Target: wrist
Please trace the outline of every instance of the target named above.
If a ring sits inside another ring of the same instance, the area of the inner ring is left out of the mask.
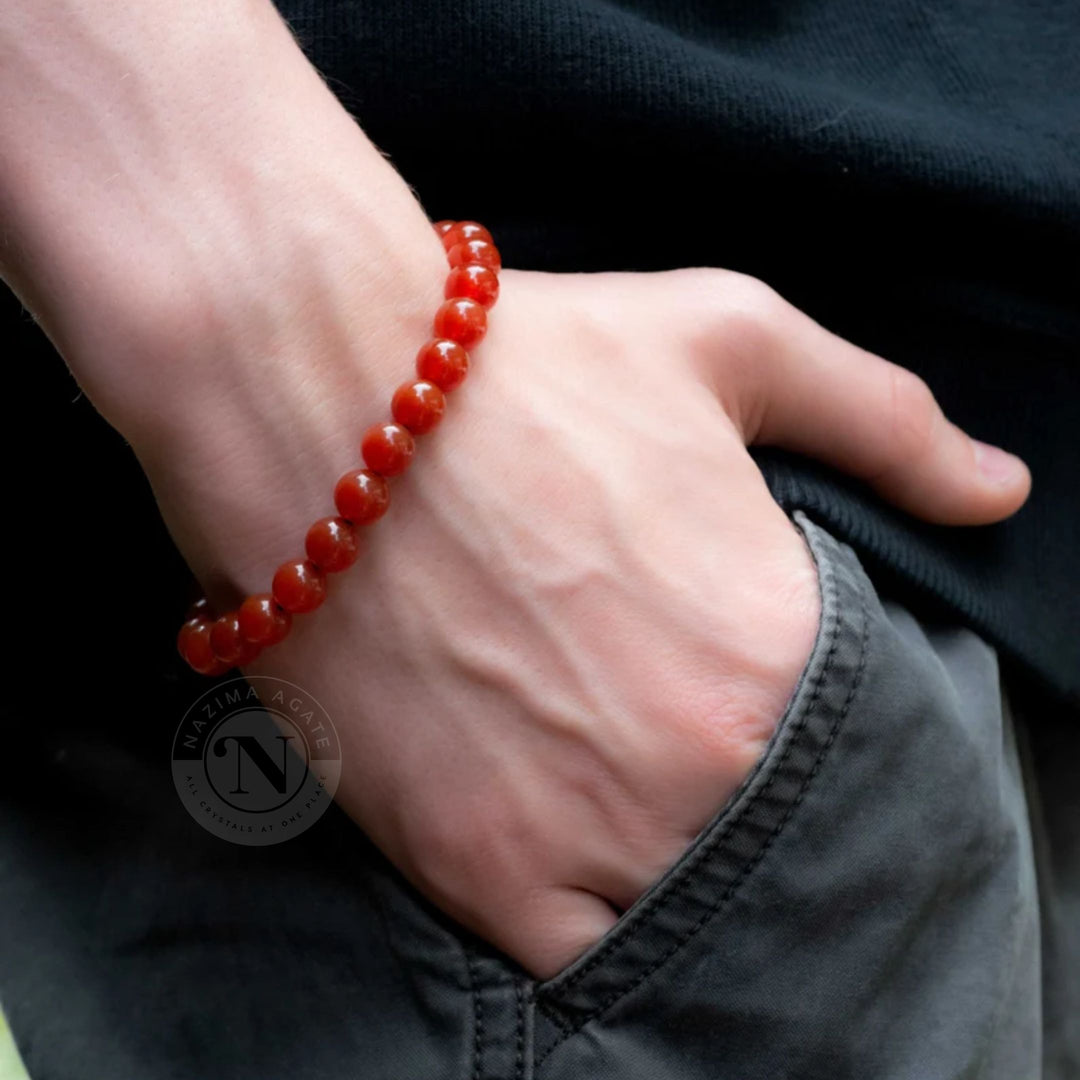
[[[426,255],[382,270],[377,291],[361,272],[333,274],[325,268],[340,256],[336,247],[314,272],[272,284],[250,277],[225,300],[208,301],[202,319],[206,332],[186,333],[181,319],[167,334],[168,348],[155,364],[162,377],[134,392],[126,388],[108,417],[131,445],[151,481],[167,525],[216,606],[224,611],[238,593],[256,592],[283,557],[283,540],[299,535],[314,520],[334,512],[330,492],[339,475],[359,464],[360,435],[383,415],[387,399],[414,368],[417,350],[431,332],[431,314],[441,300],[444,264],[424,275]],[[206,518],[221,523],[218,528],[189,531],[191,506],[201,507]],[[352,253],[374,249],[359,243],[341,245]]]
[[[0,216],[8,236],[0,269],[48,333],[93,402],[122,433],[138,445],[179,432],[206,401],[267,378],[268,368],[347,361],[376,390],[384,353],[411,312],[429,312],[442,274],[443,252],[412,192],[326,88],[270,4],[194,0],[182,12],[159,0],[133,6],[86,0],[59,18],[52,0],[34,0],[0,14],[0,44],[14,46],[14,60],[0,77],[6,105],[0,125]]]
[[[185,258],[157,268],[161,281],[136,301],[121,298],[106,318],[79,319],[64,354],[94,404],[141,455],[184,454],[193,440],[207,437],[205,417],[217,413],[277,428],[324,408],[327,388],[348,389],[353,409],[384,395],[412,360],[402,350],[415,350],[430,331],[430,313],[441,298],[444,256],[428,221],[416,206],[416,220],[374,220],[357,194],[344,188],[324,192],[318,206],[296,204],[266,228],[208,247],[203,265]]]

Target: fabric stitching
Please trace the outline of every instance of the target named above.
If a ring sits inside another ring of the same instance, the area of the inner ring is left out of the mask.
[[[466,953],[466,959],[473,1002],[473,1061],[472,1080],[482,1080],[483,1026],[483,1009],[475,960],[471,953]]]
[[[801,804],[812,782],[817,775],[847,715],[865,671],[869,630],[868,603],[864,593],[860,602],[860,615],[862,622],[859,663],[842,709],[835,720],[811,770],[804,779],[799,792],[780,821],[755,855],[717,901],[661,956],[653,961],[628,984],[615,991],[577,1021],[571,1028],[570,1035],[579,1030],[587,1023],[603,1014],[616,1003],[643,983],[688,943],[736,893],[760,862]],[[563,1024],[556,1024],[564,1034],[535,1061],[537,1070],[546,1058],[569,1037]],[[823,677],[835,649],[835,637],[829,655],[821,673]],[[816,704],[821,683],[819,678],[811,704]],[[837,613],[834,633],[838,637],[840,619]],[[808,719],[812,710],[809,706],[804,715],[804,721]],[[779,772],[782,762],[775,769]],[[758,797],[764,794],[764,788]]]
[[[525,1023],[524,989],[519,981],[516,985],[517,1015],[516,1055],[515,1064],[515,1080],[524,1080],[525,1043],[524,1033]]]
[[[641,928],[641,923],[678,897],[701,862],[723,843],[742,822],[752,806],[768,794],[778,773],[782,771],[798,737],[813,713],[820,695],[821,686],[830,670],[838,644],[841,619],[837,609],[835,571],[830,562],[824,562],[821,574],[823,592],[828,598],[828,607],[832,614],[829,649],[826,658],[814,679],[814,688],[809,703],[793,726],[793,730],[779,761],[773,767],[763,786],[721,832],[703,841],[676,872],[665,891],[654,895],[640,910],[633,925],[628,925],[620,936],[614,937],[579,969],[538,994],[538,1003],[548,1016],[543,998],[554,992],[563,992],[573,987]]]
[[[574,1033],[576,1029],[566,1020],[549,1006],[545,1006],[543,1002],[537,1001],[538,1006],[545,1016],[562,1033],[563,1037],[568,1037]]]

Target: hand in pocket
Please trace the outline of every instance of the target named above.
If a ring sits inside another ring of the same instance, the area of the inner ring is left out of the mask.
[[[508,271],[470,382],[453,396],[448,417],[395,491],[391,515],[367,535],[362,565],[336,583],[326,606],[250,669],[294,680],[321,699],[341,733],[346,762],[337,798],[416,886],[444,909],[542,978],[560,970],[600,937],[681,852],[744,779],[768,741],[809,657],[818,626],[819,596],[814,564],[799,532],[773,500],[745,446],[770,442],[822,458],[865,479],[904,509],[943,523],[992,521],[1013,512],[1026,496],[1028,476],[1020,464],[1004,482],[980,470],[978,462],[996,460],[948,422],[918,378],[831,335],[756,280],[725,271],[692,269],[656,274],[551,275]],[[231,424],[218,444],[204,428],[184,454],[159,455],[147,466],[174,534],[213,595],[220,570],[240,590],[257,591],[309,521],[327,512],[322,495],[355,458],[348,439],[367,421],[355,404],[367,398],[340,364],[299,355],[229,387]],[[269,424],[284,399],[293,407],[288,426]],[[237,501],[228,515],[213,515],[223,490]],[[411,355],[418,342],[402,334],[400,355]]]

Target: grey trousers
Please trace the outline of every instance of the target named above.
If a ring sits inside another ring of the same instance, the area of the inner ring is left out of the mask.
[[[37,862],[10,843],[5,899],[16,924],[4,947],[5,1006],[34,1080],[95,1077],[364,1080],[843,1080],[1024,1080],[1080,1077],[1080,871],[1075,727],[1052,732],[1012,710],[993,649],[971,631],[917,620],[905,607],[879,595],[851,549],[796,511],[819,569],[823,613],[813,654],[766,753],[744,785],[669,870],[595,947],[555,979],[539,984],[428,905],[340,815],[331,814],[307,837],[269,850],[223,844],[164,802],[154,821],[125,835],[115,863],[87,871],[66,901]]]

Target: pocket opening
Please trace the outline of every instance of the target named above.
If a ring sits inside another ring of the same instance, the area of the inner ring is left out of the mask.
[[[873,589],[852,552],[799,510],[792,517],[806,540],[817,568],[821,601],[819,625],[809,660],[765,751],[742,784],[671,866],[589,950],[556,976],[532,986],[538,1012],[551,1022],[547,1050],[539,1046],[537,1064],[546,1053],[650,977],[704,928],[754,869],[800,801],[805,788],[820,765],[858,684],[866,648],[868,595]],[[856,647],[845,651],[845,663],[836,663],[837,644],[842,636]]]

